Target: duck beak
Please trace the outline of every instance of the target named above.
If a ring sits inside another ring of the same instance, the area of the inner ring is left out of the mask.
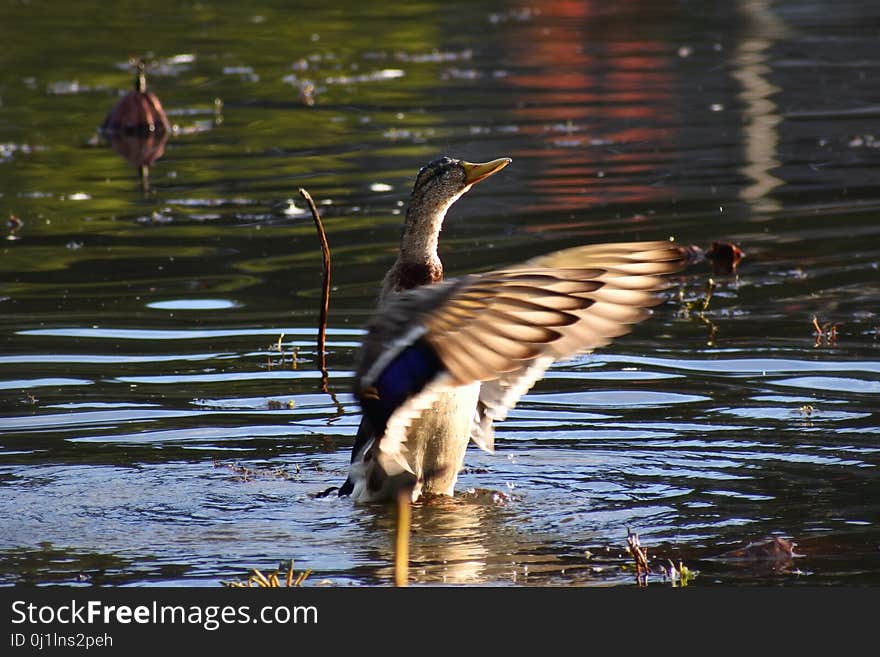
[[[511,159],[506,157],[493,160],[489,162],[477,164],[461,161],[461,164],[465,171],[465,181],[466,185],[472,185],[481,181],[499,171],[511,163]]]

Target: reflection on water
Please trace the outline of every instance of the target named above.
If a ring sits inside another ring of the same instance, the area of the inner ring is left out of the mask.
[[[380,8],[343,3],[345,12],[315,6],[292,16],[284,3],[197,5],[164,20],[160,2],[139,26],[107,7],[90,15],[53,5],[53,17],[26,3],[8,7],[17,29],[0,55],[0,196],[4,216],[0,294],[0,582],[211,585],[290,559],[332,584],[390,584],[395,513],[316,494],[343,482],[360,413],[349,391],[358,344],[384,271],[393,259],[409,189],[418,167],[442,152],[477,161],[511,155],[514,164],[453,208],[440,241],[449,275],[504,265],[575,243],[667,237],[705,248],[716,239],[740,244],[748,256],[728,275],[698,263],[678,279],[669,301],[631,335],[602,351],[553,368],[498,429],[496,455],[470,451],[457,497],[414,506],[410,575],[417,584],[631,585],[625,545],[628,528],[656,555],[701,571],[693,586],[737,583],[880,584],[877,550],[880,364],[878,166],[875,5],[868,2],[700,2],[692,9],[644,0],[609,5],[548,1],[521,5],[474,5],[467,14],[433,1]],[[148,33],[150,82],[177,127],[143,190],[115,151],[89,142],[130,72],[126,59]],[[316,345],[321,279],[319,242],[295,191],[305,186],[319,204],[334,259],[325,393]],[[795,541],[799,557],[745,564],[729,555],[772,538]],[[707,309],[693,311],[705,291],[710,274],[716,283]],[[817,337],[812,319],[837,331]]]
[[[498,524],[499,502],[495,502],[490,494],[480,501],[475,494],[464,494],[458,498],[447,500],[434,500],[414,506],[411,523],[410,540],[410,577],[418,582],[452,584],[480,583],[486,581],[487,563],[490,559],[490,546],[498,544],[490,532],[504,528]],[[376,575],[384,581],[393,581],[393,545],[381,546],[374,558],[378,563],[389,564],[378,569]],[[395,518],[385,513],[371,517],[364,531],[392,536]]]
[[[513,33],[505,43],[512,65],[503,82],[519,101],[512,113],[517,132],[528,136],[511,155],[530,169],[528,184],[533,191],[527,210],[557,213],[564,221],[542,223],[542,230],[572,229],[587,235],[593,219],[572,219],[561,212],[619,203],[653,202],[668,199],[668,190],[654,185],[658,176],[655,157],[646,157],[646,144],[656,153],[670,150],[678,139],[671,92],[675,85],[669,50],[659,30],[653,38],[643,38],[607,16],[596,3],[547,2],[541,8],[541,19]],[[621,179],[617,184],[608,185],[606,178]],[[657,19],[665,22],[668,18],[658,14]]]
[[[768,65],[769,53],[775,41],[785,37],[787,32],[783,22],[774,15],[767,2],[756,0],[743,0],[740,4],[748,20],[747,37],[738,42],[734,59],[736,67],[732,74],[742,86],[740,97],[743,103],[745,164],[741,171],[753,182],[743,187],[739,197],[752,206],[754,212],[759,215],[780,210],[781,206],[772,196],[772,190],[785,182],[771,173],[780,163],[775,157],[779,139],[776,129],[782,119],[771,97],[782,90],[769,82],[768,76],[773,72]]]

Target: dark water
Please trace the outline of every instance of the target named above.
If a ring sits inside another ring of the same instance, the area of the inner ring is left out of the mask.
[[[733,241],[748,254],[736,272],[715,274],[705,262],[689,268],[651,320],[601,352],[555,367],[499,428],[495,456],[471,449],[455,500],[413,508],[412,578],[427,583],[631,585],[626,528],[637,532],[653,558],[680,560],[699,574],[693,584],[880,584],[880,133],[879,5],[868,0],[811,2],[417,2],[371,8],[355,2],[313,3],[295,10],[283,2],[79,3],[2,0],[0,15],[0,209],[4,218],[0,266],[0,582],[211,585],[290,558],[314,572],[308,583],[379,584],[391,581],[393,513],[314,494],[343,480],[359,412],[349,392],[356,349],[384,271],[393,259],[404,204],[417,168],[442,153],[479,161],[510,155],[514,163],[454,206],[442,235],[441,252],[449,274],[502,266],[561,247],[587,242],[674,237],[683,245]],[[96,128],[131,78],[131,55],[147,57],[150,81],[177,127],[143,190],[133,167],[106,145],[90,144]],[[320,250],[297,189],[304,186],[319,201],[333,254],[327,393],[322,392],[315,342],[320,292]],[[797,559],[748,562],[721,557],[727,551],[775,537],[796,541]],[[712,276],[717,284],[706,311],[697,304]],[[811,317],[837,331],[816,337]]]

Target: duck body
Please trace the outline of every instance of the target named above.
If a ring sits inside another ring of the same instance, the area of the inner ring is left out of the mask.
[[[373,430],[369,419],[363,419],[358,433],[366,439],[353,450],[349,476],[340,494],[350,494],[353,500],[360,502],[384,501],[392,498],[402,488],[409,490],[414,501],[423,496],[452,495],[469,444],[475,409],[479,398],[480,383],[471,384],[440,392],[430,406],[421,411],[408,428],[405,455],[397,461],[380,463],[383,455],[379,447],[380,434]]]
[[[656,292],[665,286],[664,276],[678,269],[682,258],[676,247],[661,241],[584,246],[560,251],[505,269],[445,280],[436,248],[446,211],[469,187],[502,169],[511,161],[507,157],[478,165],[443,157],[423,168],[415,182],[397,259],[383,281],[377,312],[369,323],[355,376],[355,394],[364,413],[353,448],[349,476],[338,492],[360,502],[380,501],[394,497],[402,490],[410,491],[413,501],[424,495],[452,495],[470,440],[489,453],[494,451],[494,426],[553,362],[604,345],[650,315],[648,307],[660,302]]]

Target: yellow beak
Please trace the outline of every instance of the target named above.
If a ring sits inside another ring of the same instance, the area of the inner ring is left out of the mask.
[[[484,163],[477,164],[461,161],[461,164],[465,171],[466,177],[464,182],[468,185],[472,185],[481,181],[499,171],[511,163],[511,159],[506,157],[497,159]]]

